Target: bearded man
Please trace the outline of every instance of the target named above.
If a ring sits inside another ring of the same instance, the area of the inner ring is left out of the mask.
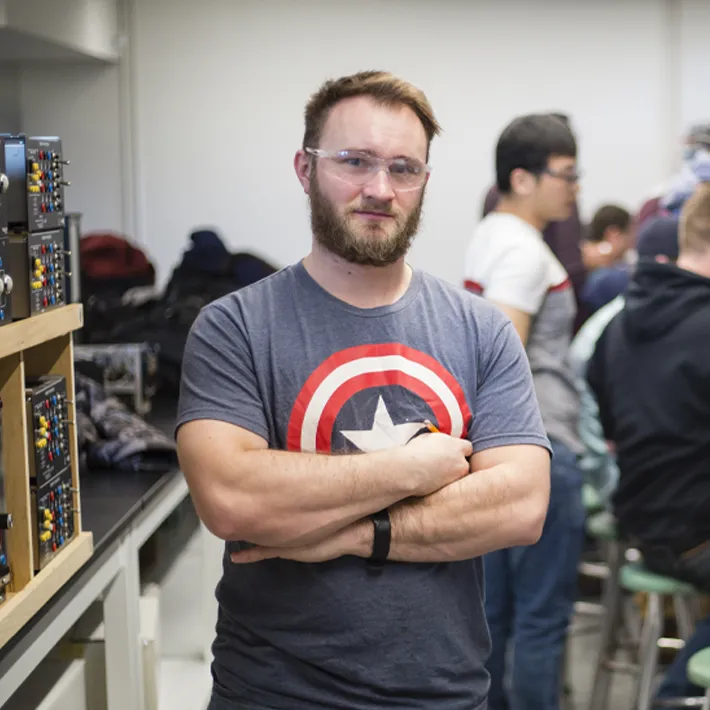
[[[203,524],[226,542],[212,670],[214,680],[210,710],[377,709],[481,710],[486,707],[490,642],[483,606],[482,555],[508,546],[533,544],[541,534],[549,496],[550,446],[541,420],[525,351],[510,321],[495,305],[408,265],[405,257],[418,228],[429,173],[429,147],[440,128],[422,91],[386,72],[364,72],[326,82],[306,104],[304,144],[295,157],[295,172],[311,206],[312,250],[296,264],[207,306],[195,322],[186,346],[176,434],[181,465]]]

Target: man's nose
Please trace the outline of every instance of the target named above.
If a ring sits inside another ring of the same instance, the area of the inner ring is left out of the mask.
[[[364,196],[381,201],[390,201],[394,199],[395,195],[389,174],[383,166],[363,187],[363,192]]]

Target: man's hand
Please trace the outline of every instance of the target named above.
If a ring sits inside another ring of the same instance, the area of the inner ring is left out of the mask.
[[[347,555],[353,555],[363,557],[370,557],[373,543],[374,529],[372,522],[367,518],[358,521],[337,532],[332,536],[313,544],[296,547],[254,547],[231,554],[231,561],[236,564],[253,563],[268,559],[278,558],[307,563],[318,563],[327,561]]]
[[[416,482],[416,490],[415,495],[426,496],[465,476],[471,471],[467,459],[472,453],[472,446],[470,441],[456,438],[440,433],[430,433],[417,437],[401,449],[402,455],[410,458],[412,474]]]

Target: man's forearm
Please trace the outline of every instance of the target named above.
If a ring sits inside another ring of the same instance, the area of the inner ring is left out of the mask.
[[[540,537],[546,513],[549,495],[549,475],[545,473],[523,472],[515,465],[504,463],[489,469],[476,472],[451,484],[427,497],[401,502],[390,509],[392,525],[392,543],[389,558],[396,561],[415,562],[432,562],[453,561],[473,558],[495,550],[513,546],[533,544]],[[362,553],[369,554],[368,540],[361,545]]]
[[[414,494],[413,485],[406,458],[401,451],[385,451],[371,454],[335,456],[265,450],[241,452],[230,461],[222,463],[222,470],[215,480],[217,488],[210,499],[219,501],[220,535],[226,539],[242,539],[261,545],[285,545],[292,547],[312,543],[329,536],[353,522]],[[216,505],[211,504],[212,514]]]
[[[549,472],[542,470],[521,471],[519,466],[505,463],[477,471],[425,497],[406,500],[391,507],[392,539],[389,560],[414,563],[446,562],[470,559],[498,549],[519,545],[533,544],[540,536],[546,515],[549,492]],[[370,519],[360,519],[340,529],[329,537],[307,545],[260,547],[236,553],[231,558],[236,563],[251,563],[276,557],[303,562],[323,562],[346,555],[368,558],[373,550],[373,525]]]
[[[370,514],[412,496],[427,495],[468,473],[467,457],[471,455],[471,442],[438,433],[416,438],[409,443],[373,453],[336,455],[287,452],[268,449],[266,440],[248,431],[217,420],[194,420],[182,426],[177,433],[178,456],[198,514],[208,529],[222,539],[246,541],[262,547],[299,547],[325,539]]]

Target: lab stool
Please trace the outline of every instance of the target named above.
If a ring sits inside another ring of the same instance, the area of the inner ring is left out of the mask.
[[[604,504],[599,494],[595,488],[589,484],[585,483],[582,487],[582,502],[587,515],[592,515],[602,511],[604,508]]]
[[[603,512],[601,501],[592,488],[586,485],[583,489],[583,501],[587,515],[586,527],[588,535],[598,543],[601,554],[601,562],[580,561],[577,571],[580,575],[599,580],[608,580],[610,572],[610,563],[618,579],[619,558],[624,553],[617,538],[616,526],[613,516],[607,512]],[[573,706],[571,695],[569,643],[572,637],[598,633],[604,622],[606,610],[604,603],[579,600],[575,604],[575,619],[568,632],[563,659],[562,688],[561,696],[565,710]]]
[[[688,663],[687,672],[689,680],[696,685],[706,689],[706,692],[701,706],[702,710],[710,710],[710,648],[706,648],[692,655]]]
[[[680,648],[693,632],[694,622],[689,600],[698,594],[697,590],[690,584],[651,572],[639,562],[623,563],[625,555],[621,554],[619,544],[616,557],[610,560],[609,573],[604,590],[604,601],[605,613],[590,705],[590,710],[605,710],[613,672],[633,672],[637,678],[634,708],[638,710],[649,710],[652,697],[654,678],[658,668],[658,652],[661,645]],[[620,638],[622,590],[633,593],[642,593],[647,596],[648,602],[640,639],[636,653],[638,663],[624,663],[616,660],[616,653],[622,646]],[[664,613],[664,602],[665,598],[672,598],[676,620],[681,639],[663,639]],[[693,706],[693,699],[677,699],[663,704]]]

